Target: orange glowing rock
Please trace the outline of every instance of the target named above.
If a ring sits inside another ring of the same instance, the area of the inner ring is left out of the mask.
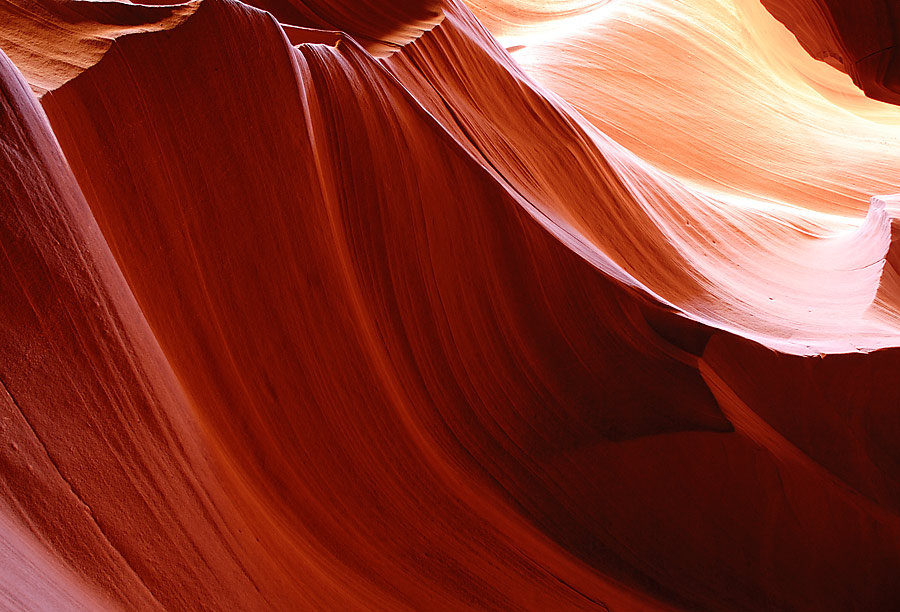
[[[776,19],[751,0],[564,2],[505,0],[387,3],[373,1],[205,0],[167,7],[106,2],[0,1],[0,247],[0,316],[6,341],[0,344],[0,600],[26,610],[890,610],[900,607],[900,412],[900,313],[900,263],[894,243],[900,210],[900,108],[866,98],[843,73],[811,57]],[[814,19],[802,31],[821,35]]]

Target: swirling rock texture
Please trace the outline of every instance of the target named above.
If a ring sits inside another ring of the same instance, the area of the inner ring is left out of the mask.
[[[900,122],[896,3],[795,0],[470,0],[384,2],[377,0],[201,0],[175,5],[76,0],[0,0],[0,327],[0,608],[14,610],[900,610],[900,272]]]

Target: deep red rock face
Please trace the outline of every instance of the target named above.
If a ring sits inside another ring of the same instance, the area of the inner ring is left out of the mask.
[[[12,610],[691,610],[890,611],[900,607],[900,283],[895,240],[900,194],[900,110],[894,102],[897,8],[890,3],[837,4],[746,0],[458,1],[199,0],[177,5],[45,0],[0,0],[0,431],[0,608]]]
[[[763,0],[763,4],[796,35],[801,44],[816,57],[829,60],[850,75],[853,79],[870,97],[895,104],[900,103],[900,3],[896,0],[862,0],[856,3],[839,0]]]

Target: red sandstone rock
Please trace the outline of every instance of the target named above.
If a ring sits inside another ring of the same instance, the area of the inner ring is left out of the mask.
[[[893,373],[900,366],[900,321],[892,228],[900,182],[890,172],[890,145],[867,139],[858,156],[784,165],[792,171],[780,183],[764,155],[748,154],[760,178],[682,143],[681,167],[655,166],[604,135],[605,120],[635,142],[672,139],[651,122],[609,121],[598,114],[587,119],[570,105],[585,85],[561,78],[554,94],[544,81],[553,46],[601,44],[571,23],[630,33],[605,7],[570,3],[559,12],[513,3],[474,3],[505,34],[544,37],[522,69],[461,2],[435,5],[211,0],[174,7],[77,2],[0,3],[0,592],[12,610],[891,610],[900,606],[900,433]],[[828,138],[846,115],[893,125],[884,108],[839,92],[806,71],[777,71],[797,109],[815,109],[823,122],[787,133],[788,118],[751,124],[786,153],[798,154],[797,141],[827,143],[831,151],[851,150],[852,136]],[[716,175],[725,187],[687,177],[684,168]],[[710,117],[701,138],[734,123]],[[668,12],[673,29],[684,33],[684,14]],[[810,81],[826,102],[801,93]],[[728,81],[708,77],[710,92]]]
[[[813,56],[838,66],[850,75],[857,84],[872,98],[896,104],[900,103],[900,4],[895,0],[863,0],[855,2],[843,2],[839,0],[763,0],[763,4],[792,31]]]

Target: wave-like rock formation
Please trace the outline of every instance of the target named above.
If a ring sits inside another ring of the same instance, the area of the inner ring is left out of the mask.
[[[559,1],[197,0],[175,5],[76,0],[0,0],[0,385],[0,608],[12,610],[900,610],[900,259],[900,108],[894,106],[896,17],[893,4],[738,0]]]

